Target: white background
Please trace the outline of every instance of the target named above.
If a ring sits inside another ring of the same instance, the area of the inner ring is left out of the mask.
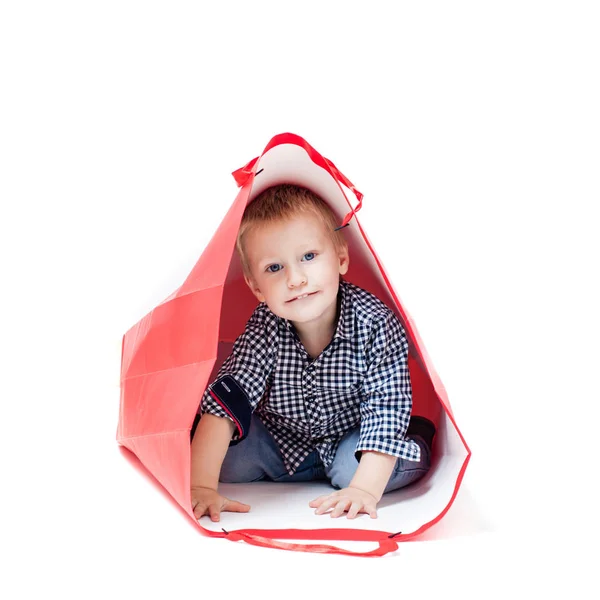
[[[13,599],[50,595],[63,598],[320,597],[501,597],[553,591],[587,598],[599,593],[593,557],[597,555],[597,444],[599,351],[598,222],[600,146],[599,13],[595,2],[304,2],[3,2],[0,9],[1,382],[2,388],[1,597]],[[284,552],[205,538],[119,451],[115,439],[118,412],[120,344],[123,333],[182,283],[238,192],[230,173],[260,153],[273,134],[296,132],[337,165],[366,196],[359,216],[419,332],[450,397],[456,419],[474,455],[451,512],[419,542],[403,544],[398,553],[376,560]]]

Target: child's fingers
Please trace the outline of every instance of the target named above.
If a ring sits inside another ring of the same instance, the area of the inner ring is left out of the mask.
[[[218,505],[213,503],[208,506],[208,513],[211,519],[211,520],[216,522],[220,520],[220,509]]]
[[[341,516],[345,511],[347,507],[351,502],[348,498],[344,498],[339,500],[337,504],[333,510],[330,516],[333,518],[337,518]]]
[[[329,493],[328,495],[323,495],[309,502],[309,506],[315,508],[319,506],[324,500],[330,497]]]
[[[340,501],[340,497],[333,497],[329,496],[321,502],[317,509],[316,508],[315,514],[322,514],[328,510],[333,506]]]
[[[233,512],[249,512],[251,507],[249,505],[236,501],[231,500],[227,500],[223,507],[223,510]]]
[[[350,509],[348,511],[347,518],[349,519],[353,519],[357,516],[360,511],[362,507],[362,503],[354,501],[356,502],[352,502]]]
[[[207,507],[205,504],[199,503],[194,507],[193,512],[196,519],[200,519],[206,512],[207,511]]]

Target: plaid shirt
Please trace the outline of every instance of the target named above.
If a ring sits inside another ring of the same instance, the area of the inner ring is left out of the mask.
[[[220,368],[216,381],[228,374],[244,391],[251,405],[279,446],[287,470],[291,476],[307,456],[316,448],[325,466],[331,465],[341,437],[351,429],[361,426],[355,457],[359,460],[361,451],[372,450],[414,461],[420,460],[420,449],[417,443],[405,437],[412,409],[412,392],[407,360],[408,345],[403,327],[394,313],[374,295],[342,279],[338,296],[339,317],[335,334],[331,342],[315,360],[310,357],[300,341],[292,323],[273,314],[264,302],[259,304],[246,324],[245,330],[236,340],[231,353]],[[222,417],[230,417],[211,395],[209,386],[203,396],[200,411]],[[240,440],[240,434],[236,430],[231,441]]]

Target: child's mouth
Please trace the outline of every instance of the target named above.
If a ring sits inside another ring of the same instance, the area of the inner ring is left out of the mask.
[[[302,300],[308,297],[312,296],[318,292],[311,292],[313,293],[304,294],[293,299],[288,301],[288,303],[290,303],[298,300]]]

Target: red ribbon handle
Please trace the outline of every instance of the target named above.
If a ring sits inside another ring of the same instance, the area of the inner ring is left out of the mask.
[[[362,207],[363,194],[357,190],[347,177],[337,168],[333,162],[326,158],[318,156],[324,161],[325,166],[336,180],[344,185],[354,193],[358,201],[357,206],[348,213],[346,215],[340,227],[336,228],[337,231],[348,225],[351,219]],[[256,157],[243,166],[232,173],[238,187],[243,187],[254,174],[254,168],[260,157]]]
[[[253,174],[253,168],[260,157],[256,157],[249,162],[244,166],[238,169],[232,173],[238,187],[242,187],[246,184],[249,179]]]
[[[229,532],[224,536],[228,539],[235,542],[242,541],[255,546],[268,547],[291,551],[310,552],[324,554],[337,554],[353,556],[370,557],[378,557],[398,550],[398,543],[392,539],[387,538],[382,540],[378,540],[379,547],[373,550],[365,552],[358,552],[347,550],[330,545],[324,544],[302,544],[283,542],[279,540],[241,532]]]
[[[331,172],[338,181],[344,185],[354,193],[358,200],[357,206],[345,216],[341,226],[336,229],[337,230],[347,226],[352,217],[360,210],[362,206],[363,194],[355,188],[355,187],[345,175],[335,166],[333,162],[325,158],[325,160]]]

